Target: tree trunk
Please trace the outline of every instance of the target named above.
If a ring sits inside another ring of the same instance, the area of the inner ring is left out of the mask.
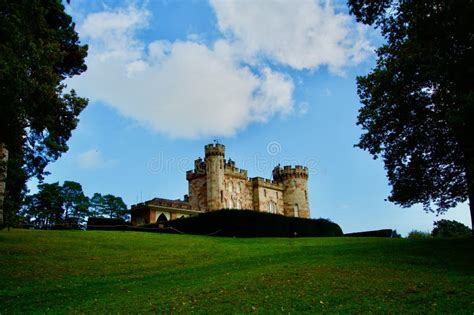
[[[4,218],[3,207],[5,194],[5,190],[7,173],[8,149],[7,151],[5,144],[1,143],[0,144],[0,227],[4,225]]]

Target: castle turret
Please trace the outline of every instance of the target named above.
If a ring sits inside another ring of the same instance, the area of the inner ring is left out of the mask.
[[[287,216],[292,216],[304,218],[309,218],[310,216],[307,187],[308,173],[308,168],[297,165],[293,168],[290,166],[286,166],[282,167],[278,166],[273,169],[273,177],[274,181],[283,185],[283,192],[284,214]]]
[[[216,210],[224,208],[223,196],[224,190],[224,168],[225,146],[221,144],[209,144],[205,146],[205,159],[206,169],[207,177],[206,175],[207,197],[207,207],[209,211]]]

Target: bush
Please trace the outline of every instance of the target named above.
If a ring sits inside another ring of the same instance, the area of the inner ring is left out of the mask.
[[[425,239],[432,238],[431,234],[429,232],[425,232],[416,230],[412,230],[408,235],[408,239]]]
[[[185,233],[204,235],[234,236],[245,237],[270,236],[283,237],[306,236],[342,236],[342,230],[337,224],[325,219],[308,219],[289,217],[279,215],[248,210],[219,210],[200,214],[194,217],[184,218],[171,221],[165,223],[165,227],[171,227]]]
[[[430,234],[434,237],[450,238],[455,237],[469,237],[473,234],[470,228],[463,224],[454,220],[450,220],[442,219],[434,222],[434,228]]]
[[[344,234],[344,236],[355,237],[388,237],[386,238],[392,237],[393,233],[394,232],[390,229],[383,229],[381,230],[377,230],[360,232],[350,233]]]

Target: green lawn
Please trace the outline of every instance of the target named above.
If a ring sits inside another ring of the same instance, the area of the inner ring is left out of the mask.
[[[242,239],[127,232],[83,231],[55,231],[3,230],[0,234],[0,314],[33,312],[38,313],[108,312],[121,313],[230,313],[310,313],[327,311],[333,313],[404,313],[409,312],[474,313],[474,240],[417,240],[361,238],[274,238]]]

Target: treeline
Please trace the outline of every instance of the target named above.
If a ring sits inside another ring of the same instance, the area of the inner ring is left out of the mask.
[[[87,218],[92,216],[96,217],[111,218],[129,220],[129,211],[122,198],[109,194],[103,195],[95,192],[91,198],[84,194],[81,184],[73,181],[65,181],[62,186],[58,182],[49,184],[43,183],[38,185],[38,192],[34,194],[25,196],[20,213],[20,222],[26,225],[31,225],[37,228],[50,228],[54,227],[77,228],[83,226]]]

